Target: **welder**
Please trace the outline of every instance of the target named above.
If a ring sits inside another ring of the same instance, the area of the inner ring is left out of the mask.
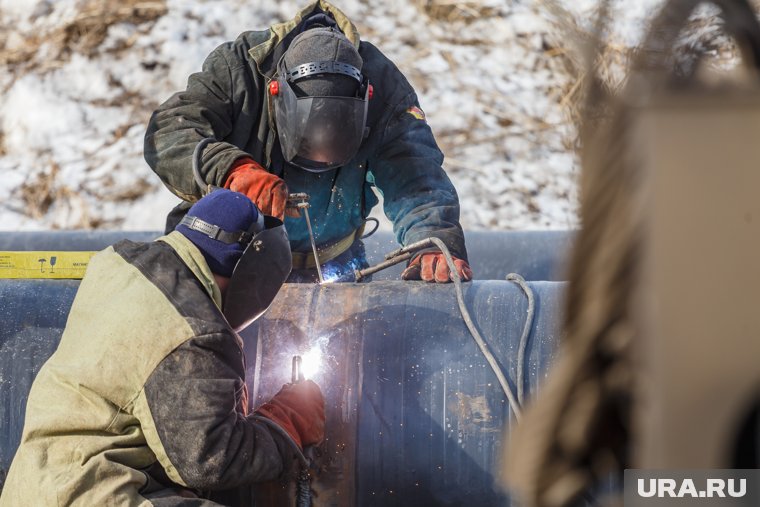
[[[251,483],[272,479],[287,470],[302,448],[319,443],[324,437],[324,402],[319,387],[309,380],[287,385],[269,401],[250,414],[242,342],[238,333],[270,305],[290,270],[290,249],[281,220],[263,215],[246,195],[220,188],[195,203],[175,231],[150,243],[121,241],[94,256],[81,283],[58,348],[38,373],[29,395],[22,438],[0,498],[2,507],[62,505],[251,505]]]
[[[200,171],[206,186],[227,188],[247,194],[265,214],[284,218],[293,254],[293,281],[309,281],[317,278],[306,221],[286,205],[289,193],[307,193],[310,197],[311,223],[324,276],[337,281],[353,280],[354,271],[368,266],[361,238],[369,212],[378,202],[373,186],[383,195],[385,214],[393,224],[397,240],[404,246],[432,236],[442,240],[455,258],[455,267],[464,281],[472,278],[459,217],[458,195],[442,167],[443,158],[412,87],[396,66],[373,45],[360,39],[356,28],[340,10],[323,0],[302,8],[294,18],[261,31],[249,31],[215,49],[207,58],[201,71],[190,76],[186,90],[174,94],[154,112],[145,135],[144,158],[172,192],[184,200],[170,215],[166,225],[169,229],[204,192],[189,169],[193,150],[204,137],[216,139],[203,150]],[[433,248],[414,256],[401,278],[441,282],[451,281],[451,274],[442,254]]]

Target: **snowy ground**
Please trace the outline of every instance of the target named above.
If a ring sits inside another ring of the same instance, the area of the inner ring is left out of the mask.
[[[247,29],[261,28],[290,17],[306,2],[247,0],[0,0],[0,177],[0,228],[7,230],[64,228],[162,229],[165,213],[177,202],[142,159],[142,136],[152,110],[177,90],[183,89],[188,75],[197,70],[211,49]],[[453,0],[336,0],[336,5],[354,20],[364,38],[373,42],[395,62],[411,81],[446,157],[445,167],[461,195],[463,227],[471,229],[563,229],[576,227],[578,161],[574,153],[575,128],[567,113],[576,81],[568,66],[565,35],[543,1]],[[627,6],[615,33],[619,43],[629,48],[637,43],[646,17],[658,0],[618,3]],[[596,1],[560,1],[576,23],[588,28]]]

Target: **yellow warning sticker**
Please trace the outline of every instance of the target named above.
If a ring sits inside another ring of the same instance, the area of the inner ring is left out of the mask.
[[[90,260],[97,252],[93,251],[0,251],[0,278],[7,279],[80,279],[84,276],[85,271]]]

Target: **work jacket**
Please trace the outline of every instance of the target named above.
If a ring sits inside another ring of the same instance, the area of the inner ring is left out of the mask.
[[[372,190],[374,185],[383,196],[385,214],[392,221],[397,240],[404,245],[432,236],[440,238],[456,257],[466,259],[465,242],[459,220],[460,211],[457,193],[442,167],[443,156],[426,121],[414,91],[399,69],[373,45],[360,39],[356,28],[343,13],[325,1],[321,0],[304,7],[292,20],[275,25],[268,30],[244,32],[234,41],[222,44],[207,57],[200,72],[189,76],[187,89],[172,96],[153,113],[145,136],[144,155],[148,163],[172,192],[190,203],[201,197],[202,190],[194,179],[191,161],[194,148],[206,136],[219,140],[204,150],[199,171],[207,184],[223,186],[230,168],[237,159],[249,157],[285,180],[290,192],[307,192],[310,197],[310,214],[317,243],[321,248],[344,240],[362,226],[371,209],[379,202]],[[320,10],[331,14],[347,38],[355,44],[363,60],[362,72],[373,86],[375,95],[369,102],[367,123],[369,133],[354,158],[345,166],[322,173],[309,172],[284,163],[273,122],[272,107],[265,91],[276,70],[277,63],[307,17]],[[285,223],[293,252],[310,252],[307,226],[303,218],[286,217]]]
[[[265,427],[248,416],[242,343],[220,312],[221,296],[210,269],[199,250],[180,233],[174,232],[151,243],[123,241],[93,256],[77,293],[59,347],[38,373],[29,395],[21,443],[12,462],[0,501],[2,507],[39,506],[149,506],[151,495],[174,487],[192,490],[224,490],[276,477],[283,469],[289,448]]]

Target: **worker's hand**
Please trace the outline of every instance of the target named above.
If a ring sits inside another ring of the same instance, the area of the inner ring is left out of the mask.
[[[401,275],[403,280],[422,280],[428,282],[447,283],[453,280],[449,267],[443,254],[439,252],[428,252],[421,254],[414,258]],[[473,276],[472,270],[466,261],[452,256],[456,268],[460,278],[463,282],[472,280]]]
[[[319,444],[324,438],[325,419],[324,406],[324,400],[320,389],[317,384],[310,380],[286,385],[267,403],[258,408],[255,413],[273,421],[286,431],[302,450],[306,446]]]
[[[227,176],[224,187],[237,192],[243,193],[253,201],[262,213],[283,220],[286,210],[288,194],[287,186],[283,180],[275,175],[268,172],[260,165],[250,158],[236,160]],[[292,212],[288,210],[288,216],[298,216],[297,211]]]

